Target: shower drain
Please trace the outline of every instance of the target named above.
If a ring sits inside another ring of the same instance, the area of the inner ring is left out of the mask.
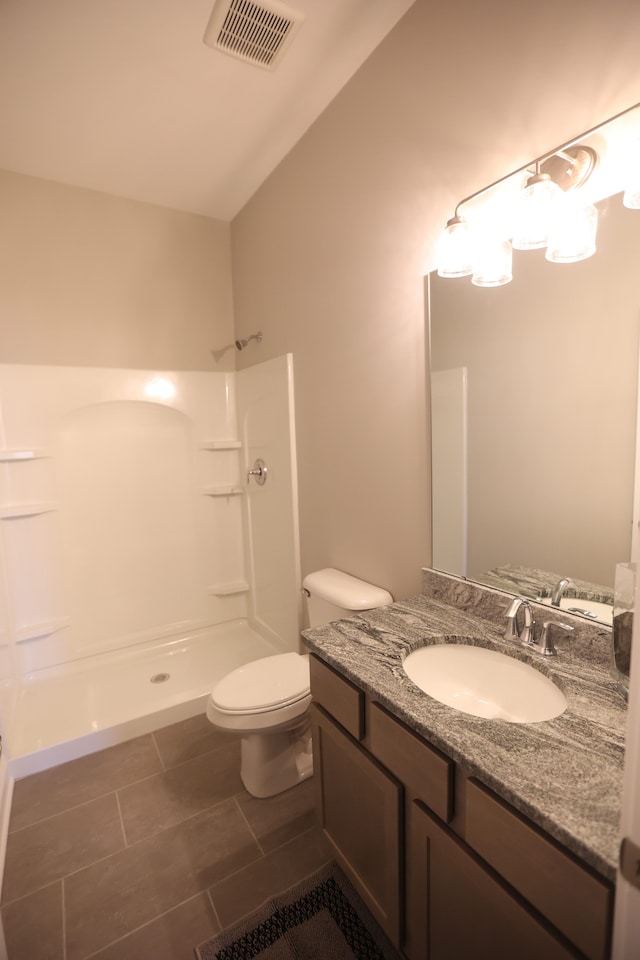
[[[171,678],[169,673],[159,673],[154,675],[150,679],[150,683],[162,683],[167,681]]]

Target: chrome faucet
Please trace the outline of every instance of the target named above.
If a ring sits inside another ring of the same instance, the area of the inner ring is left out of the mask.
[[[519,597],[515,597],[510,605],[505,611],[505,617],[507,620],[507,625],[504,636],[505,640],[514,640],[518,641],[524,645],[530,645],[533,641],[533,629],[535,623],[531,606],[529,602]],[[517,622],[517,617],[521,607],[524,611],[524,621],[521,633],[518,629]]]
[[[550,634],[552,628],[561,629],[567,635],[573,631],[574,627],[565,623],[553,621],[544,621],[539,637],[536,641],[534,632],[535,624],[532,608],[529,602],[517,596],[505,611],[505,617],[508,621],[504,636],[505,640],[517,640],[521,645],[544,656],[552,656],[558,654]],[[518,630],[517,619],[520,608],[524,609],[524,623],[521,631]]]
[[[551,628],[561,629],[566,636],[573,631],[574,627],[561,622],[551,621],[545,621],[543,625],[538,641],[531,640],[529,646],[543,656],[552,656],[558,654],[550,634]]]
[[[551,602],[551,605],[558,607],[560,606],[560,602],[565,590],[569,586],[575,585],[573,580],[570,578],[561,578],[556,584],[553,590]]]

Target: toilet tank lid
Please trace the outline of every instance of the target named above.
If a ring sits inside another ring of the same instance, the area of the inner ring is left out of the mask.
[[[393,603],[393,598],[389,592],[384,589],[359,579],[333,568],[326,568],[309,574],[303,579],[303,586],[311,595],[349,611],[366,610],[384,606]]]

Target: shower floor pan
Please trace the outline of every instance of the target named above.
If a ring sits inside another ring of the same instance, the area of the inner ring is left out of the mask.
[[[216,682],[229,671],[254,659],[281,652],[243,621],[236,621],[161,643],[93,657],[34,673],[25,678],[18,693],[12,726],[6,737],[11,777],[19,778],[149,732],[160,727],[204,712],[207,698]]]

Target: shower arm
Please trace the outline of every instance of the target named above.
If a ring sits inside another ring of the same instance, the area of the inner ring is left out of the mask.
[[[249,336],[248,338],[244,339],[237,339],[235,342],[235,346],[238,351],[242,350],[247,346],[250,341],[255,340],[259,343],[262,342],[262,333],[258,332]]]

